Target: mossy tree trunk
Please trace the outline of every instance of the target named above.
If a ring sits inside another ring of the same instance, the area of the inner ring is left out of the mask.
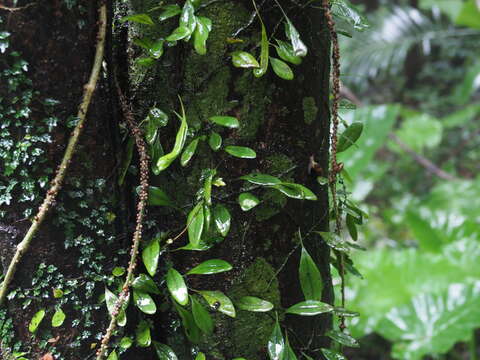
[[[298,277],[299,247],[298,232],[302,233],[305,246],[318,264],[323,280],[323,301],[333,303],[329,249],[314,232],[328,229],[328,191],[309,170],[311,159],[317,161],[325,177],[328,170],[329,119],[329,38],[321,10],[296,6],[294,2],[280,2],[310,50],[300,66],[294,67],[295,79],[287,82],[275,76],[271,69],[261,78],[255,78],[250,71],[232,67],[229,53],[234,50],[252,50],[260,41],[259,19],[249,23],[254,11],[251,1],[208,1],[197,13],[212,19],[213,28],[207,43],[207,55],[196,55],[191,44],[182,42],[166,51],[153,67],[146,68],[135,64],[140,51],[131,41],[140,36],[165,37],[175,26],[175,18],[153,26],[116,23],[107,50],[105,73],[97,89],[79,151],[55,209],[37,237],[13,285],[7,312],[0,313],[0,323],[8,348],[17,342],[39,355],[51,352],[59,359],[84,359],[96,345],[108,319],[105,306],[98,301],[106,286],[113,290],[118,282],[111,274],[114,267],[125,267],[135,215],[136,154],[122,186],[117,183],[128,140],[113,87],[113,68],[118,72],[120,84],[131,100],[138,121],[144,119],[150,107],[156,106],[170,115],[168,126],[160,130],[160,140],[165,151],[172,149],[178,124],[173,111],[179,111],[178,95],[184,103],[190,131],[186,142],[209,131],[208,119],[215,115],[233,115],[241,122],[238,129],[214,128],[222,135],[224,145],[248,146],[256,151],[256,159],[237,159],[222,151],[212,152],[206,142],[200,142],[194,158],[187,167],[181,167],[178,160],[158,176],[151,174],[151,184],[165,190],[179,208],[149,207],[144,238],[146,242],[160,233],[172,238],[182,231],[199,189],[205,169],[215,169],[227,186],[213,189],[213,202],[229,209],[232,219],[231,229],[224,241],[206,252],[168,251],[187,243],[186,235],[179,237],[161,257],[161,266],[155,278],[160,283],[168,267],[172,265],[182,273],[204,260],[220,257],[233,265],[232,271],[220,275],[188,277],[189,289],[221,290],[235,301],[248,294],[271,301],[279,309],[303,300]],[[1,79],[2,121],[10,119],[1,136],[14,144],[2,143],[0,196],[2,211],[0,244],[4,259],[8,259],[13,244],[20,239],[46,189],[37,180],[49,177],[62,155],[76,108],[91,65],[95,41],[97,3],[67,1],[44,5],[36,4],[23,10],[2,13],[2,30],[12,33],[1,69],[13,68],[18,57],[29,63],[28,69],[21,73],[26,83],[14,89]],[[213,336],[197,345],[211,359],[242,357],[251,360],[267,358],[266,345],[274,324],[274,314],[238,311],[236,320],[215,313],[216,328]],[[259,188],[251,190],[262,202],[248,213],[240,209],[236,199],[246,186],[237,178],[253,172],[271,174],[285,181],[303,184],[315,192],[318,201],[291,200],[275,190]],[[181,359],[190,359],[190,343],[185,339],[171,301],[165,293],[156,299],[159,309],[152,319],[152,339],[171,345]],[[329,315],[312,319],[281,315],[293,346],[319,359],[318,348],[329,344],[323,334],[331,324]],[[268,34],[284,39],[281,13],[275,3],[258,3]],[[145,12],[158,4],[154,1],[134,1],[126,8],[124,3],[110,13],[111,19],[129,13]],[[23,106],[30,109],[21,125],[5,109],[22,110],[13,97],[32,90],[32,100]],[[49,136],[51,140],[28,146],[23,159],[15,162],[13,153],[31,132],[38,137]],[[34,337],[28,333],[28,324],[33,314],[44,307],[48,314]],[[62,328],[51,328],[49,322],[56,306],[61,306],[68,316]],[[128,310],[128,326],[117,335],[132,335],[142,315],[133,309]],[[121,359],[149,359],[153,356],[149,349],[130,348]],[[64,296],[55,299],[53,295],[57,289],[63,290]],[[226,40],[232,37],[243,40],[232,44]],[[5,319],[14,319],[11,327]],[[20,51],[20,58],[11,52]]]

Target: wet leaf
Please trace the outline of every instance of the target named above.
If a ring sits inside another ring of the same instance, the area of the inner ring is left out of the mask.
[[[194,33],[195,28],[196,30],[197,23],[196,18],[194,14],[194,8],[192,3],[191,0],[186,0],[182,9],[182,10],[179,21],[179,25],[180,27],[184,27],[188,29],[189,33],[186,40],[188,40],[189,36]]]
[[[305,316],[313,316],[324,313],[333,312],[333,306],[316,300],[306,300],[306,301],[298,303],[288,308],[285,313],[287,313]]]
[[[210,134],[208,141],[209,145],[210,146],[212,150],[217,151],[219,150],[222,144],[222,137],[217,133],[213,131]]]
[[[199,244],[203,232],[204,224],[204,220],[203,203],[201,202],[195,206],[189,214],[187,218],[188,233],[189,241],[191,244],[195,246]]]
[[[324,355],[327,360],[346,360],[346,358],[340,353],[336,351],[323,348],[321,350],[323,355]]]
[[[256,158],[256,155],[255,151],[250,148],[246,147],[238,146],[226,146],[225,149],[226,152],[235,157],[247,159],[251,159]]]
[[[203,262],[193,268],[187,272],[188,275],[195,274],[213,274],[225,272],[231,270],[232,268],[231,264],[223,260],[219,259],[212,259]]]
[[[292,45],[289,43],[276,39],[278,46],[275,46],[277,54],[282,60],[289,62],[295,65],[299,65],[302,61],[301,57],[295,55]]]
[[[194,33],[194,47],[196,51],[199,55],[205,55],[207,51],[206,46],[206,42],[212,27],[212,23],[210,19],[205,17],[196,17],[197,24]]]
[[[163,38],[162,40],[158,40],[154,43],[152,45],[149,49],[149,55],[155,59],[159,59],[163,54],[164,50],[163,46],[164,42]]]
[[[271,360],[283,360],[285,352],[285,348],[286,348],[284,339],[278,322],[278,317],[277,319],[274,328],[267,345],[269,355]]]
[[[132,285],[133,289],[142,292],[159,295],[161,293],[160,290],[152,278],[145,274],[141,274],[133,280]]]
[[[181,8],[176,4],[172,5],[167,5],[163,7],[163,11],[160,14],[158,18],[159,21],[163,21],[167,19],[175,16],[181,13]]]
[[[131,15],[123,17],[120,20],[120,22],[124,22],[129,21],[142,24],[150,25],[154,25],[154,23],[150,16],[147,14],[133,14],[135,15]]]
[[[184,308],[175,304],[175,307],[178,313],[182,320],[182,324],[187,337],[192,343],[196,343],[200,342],[202,338],[202,334],[201,330],[197,325],[194,320],[192,313]]]
[[[205,334],[210,335],[213,333],[214,327],[214,323],[208,311],[193,297],[191,297],[192,305],[192,312],[194,320],[197,325]]]
[[[232,302],[226,295],[219,291],[198,291],[205,299],[210,306],[215,309],[233,318],[236,316],[235,309]]]
[[[243,193],[239,195],[238,200],[240,206],[243,211],[249,211],[260,203],[260,200],[252,194],[247,192],[248,193]]]
[[[182,276],[178,271],[173,268],[170,268],[167,273],[166,278],[167,287],[172,296],[179,304],[184,306],[188,304],[188,290],[184,280]]]
[[[231,222],[231,216],[227,208],[222,205],[219,204],[214,208],[213,215],[215,223],[216,226],[221,235],[225,237],[228,233],[230,228]]]
[[[256,312],[267,312],[273,309],[274,305],[268,301],[261,299],[257,297],[249,296],[245,296],[241,298],[235,303],[240,309],[247,311]]]
[[[303,294],[304,294],[306,300],[315,300],[320,301],[322,292],[323,285],[320,273],[315,263],[310,255],[304,247],[302,246],[300,262],[299,269],[299,277]]]
[[[137,325],[136,330],[136,342],[139,347],[149,347],[151,344],[151,333],[149,325],[147,321],[143,320]]]
[[[176,355],[172,349],[167,345],[159,343],[155,341],[153,341],[153,343],[157,357],[160,360],[178,360],[177,356]]]
[[[345,346],[351,347],[355,347],[355,348],[359,347],[359,344],[356,339],[355,339],[347,333],[335,330],[330,330],[325,334],[333,340]]]
[[[151,296],[147,293],[142,292],[135,290],[134,289],[133,294],[134,304],[143,312],[150,315],[156,313],[157,308],[155,303]]]
[[[251,173],[253,174],[246,175],[239,178],[242,179],[254,184],[268,186],[279,184],[283,183],[282,182],[281,180],[273,176],[265,174],[257,173]]]
[[[153,66],[155,63],[155,59],[154,59],[150,57],[141,57],[136,60],[136,63],[141,66],[148,67]]]
[[[276,75],[281,78],[285,80],[291,80],[295,77],[294,76],[293,72],[288,64],[281,60],[277,59],[273,57],[270,57],[270,61],[273,69]]]
[[[263,23],[263,21],[261,21],[261,25],[262,29],[261,34],[261,45],[260,64],[260,68],[256,69],[253,70],[254,76],[256,77],[260,77],[264,75],[267,71],[268,67],[269,55],[269,44],[265,27]]]
[[[364,31],[370,27],[368,20],[352,5],[348,1],[342,0],[344,1],[336,1],[332,3],[331,9],[334,16],[343,20],[352,25],[355,30],[360,31]]]
[[[203,205],[204,219],[204,229],[205,233],[209,231],[211,223],[212,217],[210,207],[205,204]]]
[[[285,28],[285,32],[287,37],[290,41],[293,49],[294,51],[294,55],[298,56],[303,57],[307,55],[307,48],[300,38],[300,36],[298,32],[294,26],[288,18],[286,20]]]
[[[200,139],[196,138],[186,147],[181,156],[181,161],[180,159],[181,166],[186,166],[190,161],[195,153],[199,140]]]
[[[293,183],[282,183],[274,186],[273,187],[287,196],[291,198],[303,200],[310,200],[314,201],[317,200],[317,196],[310,190],[304,186],[299,184]]]
[[[178,26],[166,39],[166,40],[171,42],[181,40],[190,36],[191,32],[190,31],[187,27],[183,26]]]
[[[260,67],[260,66],[258,62],[255,58],[254,56],[247,52],[243,51],[236,51],[231,53],[232,58],[232,62],[235,67],[244,68],[256,68]]]
[[[238,128],[239,126],[239,122],[237,118],[229,116],[214,116],[209,118],[210,122],[215,123],[215,124],[230,128]]]
[[[337,147],[337,154],[346,150],[356,142],[361,135],[363,128],[363,124],[359,122],[354,122],[341,134],[338,140]]]
[[[149,242],[147,246],[143,249],[142,253],[142,257],[143,263],[148,272],[150,276],[154,276],[157,270],[159,257],[160,253],[160,246],[158,236]]]

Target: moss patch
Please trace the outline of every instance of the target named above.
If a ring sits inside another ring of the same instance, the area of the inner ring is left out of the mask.
[[[315,103],[315,101],[313,97],[305,97],[302,102],[302,104],[304,115],[304,120],[306,124],[311,124],[315,119],[318,112],[318,109]]]

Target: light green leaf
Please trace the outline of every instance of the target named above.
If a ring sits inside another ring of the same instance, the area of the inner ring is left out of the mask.
[[[244,68],[256,68],[260,67],[260,66],[258,62],[255,58],[254,56],[247,52],[243,51],[236,51],[231,53],[232,58],[232,62],[235,67]]]
[[[306,301],[298,303],[288,308],[285,313],[287,313],[305,316],[313,316],[318,315],[324,313],[333,312],[333,306],[316,300],[306,300]]]
[[[289,62],[295,65],[299,65],[302,61],[301,57],[295,55],[292,45],[289,43],[276,39],[278,46],[275,46],[277,54],[282,60]]]
[[[191,34],[190,29],[184,26],[179,26],[165,39],[170,42],[181,40],[186,38],[190,36]]]
[[[52,318],[51,323],[52,327],[58,327],[62,325],[66,317],[66,315],[61,308],[58,308],[55,312]]]
[[[249,211],[260,203],[260,200],[252,194],[247,192],[248,193],[243,193],[239,195],[238,200],[240,206],[243,211]]]
[[[288,336],[287,335],[286,342],[286,346],[283,358],[282,360],[297,360],[297,357],[294,352],[291,346],[290,345],[288,338]]]
[[[181,9],[177,4],[174,4],[170,5],[166,5],[163,7],[163,11],[160,14],[158,18],[159,21],[163,21],[167,19],[175,16],[181,13],[182,10]]]
[[[294,55],[297,56],[303,57],[307,55],[307,48],[300,38],[300,36],[298,32],[294,26],[288,18],[286,19],[285,28],[285,33],[287,37],[290,41],[294,51]]]
[[[35,333],[37,331],[38,327],[42,321],[45,315],[45,309],[42,309],[35,313],[30,322],[29,326],[29,330],[31,333]]]
[[[334,350],[333,350],[322,348],[321,350],[323,355],[324,355],[327,360],[347,360],[345,356],[342,354]]]
[[[109,355],[107,358],[107,360],[118,360],[118,358],[117,354],[115,350],[113,350]]]
[[[208,141],[209,145],[210,146],[212,150],[217,151],[219,150],[222,144],[222,137],[217,133],[213,131],[210,134]]]
[[[158,40],[154,43],[152,45],[149,49],[149,55],[154,58],[157,59],[159,59],[163,54],[164,50],[163,46],[164,44],[164,40],[162,39],[160,40]]]
[[[323,285],[320,273],[315,263],[310,255],[304,247],[302,246],[300,262],[299,269],[299,277],[302,290],[306,300],[314,300],[321,301],[321,297]]]
[[[151,333],[149,325],[147,321],[143,320],[137,325],[136,330],[136,342],[139,347],[149,347],[151,344]]]
[[[145,274],[141,274],[133,280],[132,285],[133,289],[134,289],[141,292],[159,295],[161,293],[160,290],[153,280],[152,278]]]
[[[187,218],[188,233],[189,241],[192,245],[199,245],[200,241],[203,231],[204,225],[204,221],[203,202],[200,202],[195,206],[189,214]]]
[[[285,183],[281,182],[283,183],[272,186],[274,188],[291,198],[303,200],[310,200],[314,201],[317,200],[317,196],[310,190],[304,186],[299,184],[293,183]]]
[[[340,136],[338,140],[337,147],[337,153],[343,152],[355,143],[361,135],[363,128],[363,124],[359,122],[355,122],[350,125],[347,128]]]
[[[206,357],[204,353],[200,352],[196,355],[195,360],[206,360]]]
[[[251,183],[259,185],[268,186],[274,185],[283,183],[282,182],[282,181],[276,177],[270,175],[258,173],[254,173],[247,175],[246,175],[239,178],[250,182]]]
[[[192,312],[194,320],[197,325],[205,334],[210,335],[213,333],[214,327],[214,323],[208,311],[193,297],[191,297],[192,305]]]
[[[239,122],[237,118],[229,116],[214,116],[209,118],[210,122],[215,123],[215,124],[230,128],[238,128],[239,126]]]
[[[324,240],[331,248],[341,252],[347,253],[351,250],[350,249],[347,243],[342,239],[340,235],[330,232],[316,232],[321,235]]]
[[[215,309],[233,318],[236,316],[235,309],[232,302],[226,295],[219,291],[198,291],[205,299],[210,306]]]
[[[213,178],[216,174],[216,170],[214,169],[206,169],[204,172],[205,176],[204,187],[204,199],[207,206],[211,206],[212,203],[211,200],[212,182]]]
[[[250,148],[246,147],[238,146],[225,146],[225,151],[231,155],[240,158],[251,159],[256,158],[256,154],[254,150]]]
[[[268,67],[269,55],[269,44],[267,35],[265,27],[263,23],[263,21],[261,21],[261,25],[262,29],[261,34],[261,45],[260,64],[260,68],[256,69],[253,70],[254,76],[256,77],[260,77],[264,75],[267,71]]]
[[[467,26],[476,29],[480,29],[480,10],[478,6],[478,2],[475,0],[467,0],[464,4],[456,20],[456,24]]]
[[[159,343],[155,341],[153,341],[153,343],[157,357],[160,360],[178,360],[177,356],[176,355],[170,347],[164,344]]]
[[[143,312],[150,315],[156,313],[157,308],[155,303],[151,296],[147,293],[142,292],[135,290],[134,289],[133,294],[134,304]]]
[[[197,23],[196,18],[194,14],[194,8],[192,3],[191,0],[186,0],[182,9],[182,10],[179,21],[179,26],[187,28],[189,32],[189,36],[185,39],[188,40],[190,35],[193,34],[195,29],[196,29]]]
[[[186,147],[181,156],[181,166],[185,167],[190,161],[195,153],[199,140],[200,139],[196,138]]]
[[[141,66],[148,67],[153,66],[155,63],[155,59],[154,59],[150,57],[141,57],[136,59],[136,64]]]
[[[150,16],[147,14],[133,14],[135,15],[131,15],[123,17],[120,20],[120,22],[124,22],[129,21],[142,24],[150,25],[154,25],[154,23]]]
[[[115,267],[112,271],[112,275],[116,276],[114,277],[119,277],[123,275],[125,272],[125,268],[123,267]]]
[[[219,204],[214,208],[213,215],[215,223],[216,226],[221,235],[225,237],[228,233],[230,228],[231,222],[231,216],[227,208],[222,205]]]
[[[184,306],[188,304],[188,290],[184,280],[182,276],[178,271],[173,268],[170,268],[167,273],[166,278],[167,287],[170,292],[172,296],[179,304]]]
[[[273,309],[274,305],[268,301],[261,299],[257,297],[249,296],[245,296],[241,298],[235,303],[240,309],[247,311],[256,312],[267,312]]]
[[[126,349],[130,348],[133,344],[133,340],[129,337],[124,337],[120,340],[119,345],[120,347],[124,349]]]
[[[281,60],[273,57],[270,57],[270,61],[273,69],[276,75],[281,78],[285,80],[291,80],[295,77],[294,76],[293,72],[288,64]]]
[[[341,19],[345,21],[352,26],[357,31],[364,31],[370,27],[368,20],[347,0],[343,0],[341,1],[336,1],[332,3],[331,11],[334,16]]]
[[[211,223],[212,217],[211,213],[210,206],[203,204],[204,220],[204,232],[206,233],[209,231]]]
[[[335,330],[330,330],[325,334],[333,340],[345,346],[350,347],[359,347],[359,345],[358,341],[351,336],[345,332],[343,332]]]
[[[159,257],[160,253],[160,246],[158,237],[156,237],[150,241],[147,246],[143,249],[142,253],[142,257],[143,263],[148,273],[152,276],[154,276],[157,270]]]
[[[402,122],[401,126],[396,132],[396,134],[400,139],[404,143],[417,152],[421,152],[425,149],[429,149],[437,147],[440,143],[442,139],[443,127],[439,120],[427,114],[421,114],[416,116],[412,116]],[[396,144],[392,144],[391,148],[398,152],[403,153],[404,150],[400,149]]]
[[[194,47],[196,51],[199,55],[205,55],[207,51],[206,46],[206,42],[212,27],[212,23],[210,19],[205,17],[196,17],[197,24],[194,33]]]
[[[232,268],[231,264],[223,260],[219,259],[212,259],[203,262],[193,268],[187,272],[188,275],[195,274],[215,274],[225,272],[231,270]]]
[[[278,318],[277,319],[274,328],[267,345],[270,360],[283,360],[285,352],[286,345],[279,325]]]

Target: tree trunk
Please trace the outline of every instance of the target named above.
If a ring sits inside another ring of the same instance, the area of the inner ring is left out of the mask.
[[[282,314],[281,309],[303,300],[298,275],[300,252],[298,233],[319,267],[323,282],[322,301],[333,303],[329,249],[314,232],[328,230],[328,187],[319,185],[309,168],[313,158],[320,166],[323,177],[328,174],[329,118],[329,62],[330,44],[323,14],[319,9],[299,8],[291,2],[280,2],[310,51],[301,65],[294,67],[295,78],[291,82],[278,78],[271,69],[261,78],[254,77],[252,71],[231,67],[230,52],[244,49],[248,52],[259,43],[261,36],[259,20],[249,21],[255,12],[251,1],[208,1],[195,14],[210,18],[213,24],[205,55],[196,54],[191,43],[180,41],[150,67],[141,67],[135,60],[143,51],[131,43],[133,39],[141,36],[165,37],[176,27],[176,17],[152,26],[116,22],[107,50],[105,72],[95,94],[79,149],[57,203],[26,256],[12,286],[7,308],[0,312],[0,336],[4,340],[3,351],[16,345],[39,356],[51,352],[55,359],[84,359],[93,352],[108,321],[107,311],[100,298],[106,287],[114,291],[121,281],[111,274],[115,267],[127,267],[128,254],[135,217],[135,188],[138,184],[137,159],[135,154],[124,181],[118,186],[127,153],[128,140],[112,78],[116,72],[122,90],[128,95],[138,122],[143,120],[151,107],[158,107],[170,116],[168,126],[160,129],[160,141],[166,153],[173,147],[179,124],[173,111],[181,113],[178,96],[184,104],[189,127],[187,146],[194,137],[206,135],[213,129],[223,137],[223,145],[247,146],[256,151],[256,159],[242,159],[230,156],[224,150],[212,151],[206,141],[200,141],[193,159],[183,168],[177,160],[158,176],[150,173],[150,184],[164,190],[175,203],[176,208],[149,206],[144,229],[144,243],[160,235],[164,249],[155,279],[163,291],[155,299],[158,310],[154,316],[148,316],[129,306],[127,326],[119,329],[112,342],[112,346],[123,336],[135,337],[136,326],[143,318],[151,321],[152,339],[172,346],[179,359],[191,359],[192,344],[184,336],[179,317],[163,283],[166,271],[172,266],[182,274],[207,259],[225,259],[234,269],[221,274],[187,276],[191,296],[197,290],[220,290],[235,302],[243,296],[255,296],[272,302],[297,354],[301,351],[319,359],[319,347],[329,346],[323,334],[332,325],[330,316],[308,318]],[[45,192],[39,179],[50,178],[63,152],[83,86],[87,81],[95,46],[97,3],[86,1],[66,1],[44,5],[37,4],[18,11],[1,11],[3,30],[10,31],[9,46],[2,57],[2,70],[12,69],[21,58],[28,62],[28,70],[19,69],[19,74],[4,74],[0,87],[2,121],[0,165],[0,202],[1,206],[0,243],[3,266],[7,263],[15,243],[21,239]],[[235,320],[213,310],[215,333],[195,344],[194,349],[204,351],[208,359],[231,359],[239,356],[250,360],[267,359],[267,343],[275,322],[275,314],[247,312],[238,309]],[[179,236],[194,205],[208,169],[215,169],[227,186],[212,188],[212,209],[221,204],[229,210],[233,221],[227,237],[207,251],[171,251],[188,243],[188,232]],[[249,190],[262,201],[258,206],[246,213],[240,209],[236,198],[251,185],[237,178],[255,172],[275,175],[284,181],[302,184],[316,193],[318,201],[290,199],[275,189],[258,187]],[[269,35],[284,39],[281,12],[274,4],[258,2],[258,6]],[[145,13],[159,2],[134,0],[128,10],[119,4],[110,14]],[[214,115],[235,116],[241,125],[237,130],[210,125],[207,120]],[[121,359],[150,359],[154,356],[151,348],[132,347],[122,355]],[[32,339],[28,329],[30,319],[41,308],[48,313]],[[49,319],[60,306],[68,316],[61,327],[51,327]],[[24,102],[14,100],[32,92],[31,100]],[[140,260],[137,272],[146,273]],[[12,89],[10,78],[21,84]],[[149,12],[155,20],[159,12]]]

